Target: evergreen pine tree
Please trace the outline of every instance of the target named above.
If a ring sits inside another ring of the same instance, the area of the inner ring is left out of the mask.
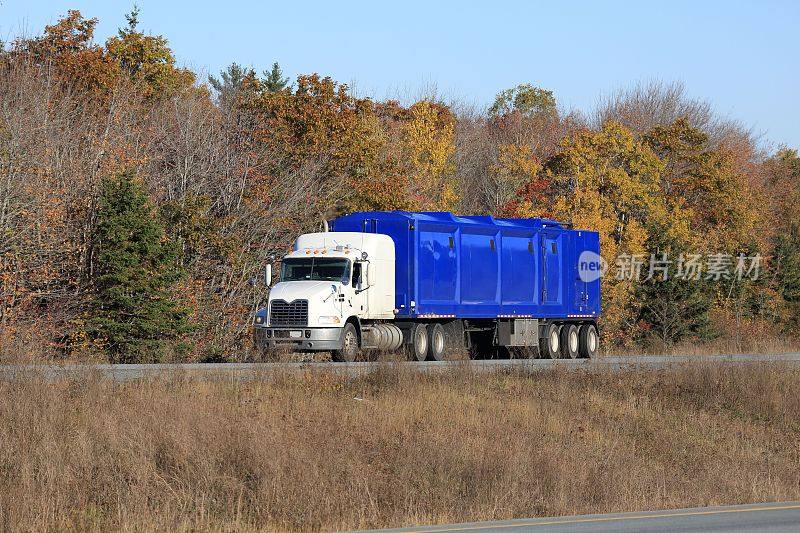
[[[776,250],[780,263],[778,273],[778,278],[781,294],[787,303],[790,314],[788,327],[792,330],[800,332],[800,233],[793,232],[788,235],[781,236]]]
[[[224,108],[231,108],[245,86],[245,81],[249,78],[255,79],[256,75],[254,70],[243,67],[234,62],[225,70],[220,72],[220,79],[213,76],[208,77],[209,83],[217,93],[219,103]]]
[[[659,348],[668,347],[685,338],[707,339],[713,336],[709,315],[709,311],[713,304],[713,297],[708,283],[703,280],[691,280],[677,279],[673,277],[666,280],[657,279],[644,281],[637,286],[636,293],[637,300],[643,303],[640,309],[639,321],[648,325],[648,334],[644,340],[650,342],[657,341]]]
[[[658,348],[668,347],[683,339],[690,338],[708,339],[714,336],[709,314],[714,302],[714,285],[701,275],[699,279],[679,273],[679,265],[681,254],[686,258],[691,255],[686,247],[661,236],[657,238],[670,252],[664,256],[659,252],[648,260],[643,267],[643,273],[649,277],[638,283],[635,290],[635,298],[640,304],[638,321],[641,325],[645,325],[644,340],[651,343],[655,341]],[[659,264],[654,265],[652,277],[649,276],[652,259],[659,261],[672,261],[672,264],[660,264],[667,267],[667,275],[658,270]]]
[[[284,78],[283,73],[278,63],[274,62],[271,71],[265,71],[264,73],[265,77],[263,83],[264,88],[269,92],[277,92],[282,90],[288,86],[289,79],[288,77]]]
[[[94,293],[91,309],[90,330],[95,338],[104,343],[108,356],[112,362],[140,363],[163,361],[169,347],[181,349],[180,336],[188,331],[186,311],[177,306],[171,290],[182,274],[176,265],[176,248],[165,236],[164,229],[155,217],[144,192],[129,170],[117,176],[105,179],[99,204],[94,239],[96,250],[95,258]]]

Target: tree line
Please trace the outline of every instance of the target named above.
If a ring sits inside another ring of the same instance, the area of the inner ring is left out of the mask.
[[[346,85],[316,73],[288,79],[277,63],[264,74],[236,63],[206,81],[178,65],[166,39],[141,32],[136,9],[116,35],[99,45],[93,35],[97,22],[73,10],[38,35],[3,43],[0,63],[0,349],[31,345],[48,357],[106,357],[113,361],[217,360],[246,353],[252,314],[267,289],[254,281],[267,261],[284,253],[298,233],[318,229],[322,219],[357,210],[437,210],[502,217],[549,217],[600,232],[603,257],[642,257],[645,272],[654,257],[725,256],[762,258],[760,276],[682,279],[662,274],[637,280],[608,275],[603,278],[603,336],[617,346],[667,346],[680,341],[742,334],[791,335],[800,327],[800,157],[791,148],[766,149],[743,125],[716,115],[708,103],[687,97],[680,84],[645,83],[603,100],[592,113],[564,112],[551,91],[525,83],[499,93],[487,110],[443,99],[432,92],[411,103],[360,97]]]

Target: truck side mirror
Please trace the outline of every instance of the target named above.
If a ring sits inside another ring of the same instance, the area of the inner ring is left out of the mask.
[[[272,283],[272,265],[268,263],[265,267],[264,272],[264,280],[266,287],[270,287]]]

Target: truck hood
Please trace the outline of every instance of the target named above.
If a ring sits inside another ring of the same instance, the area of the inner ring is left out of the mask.
[[[298,299],[304,299],[311,300],[316,298],[323,299],[333,293],[333,286],[338,291],[340,284],[336,282],[328,281],[293,281],[289,282],[281,282],[275,285],[271,290],[269,296],[269,300],[281,299],[287,302],[291,302]]]

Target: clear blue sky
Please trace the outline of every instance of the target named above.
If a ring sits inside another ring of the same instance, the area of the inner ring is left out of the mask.
[[[377,97],[412,96],[433,83],[443,94],[486,106],[498,91],[526,81],[553,90],[562,108],[590,111],[600,97],[643,80],[683,81],[690,95],[710,100],[720,114],[737,119],[764,135],[764,142],[800,147],[800,1],[618,2],[446,2],[406,0],[402,2],[282,1],[208,1],[139,0],[141,29],[167,37],[180,63],[196,70],[215,73],[234,60],[262,71],[278,60],[288,75],[318,72],[355,85],[359,94]],[[100,18],[96,37],[101,43],[121,25],[134,2],[66,0],[0,0],[0,34],[5,40],[21,32],[36,33],[73,7],[87,16]]]

